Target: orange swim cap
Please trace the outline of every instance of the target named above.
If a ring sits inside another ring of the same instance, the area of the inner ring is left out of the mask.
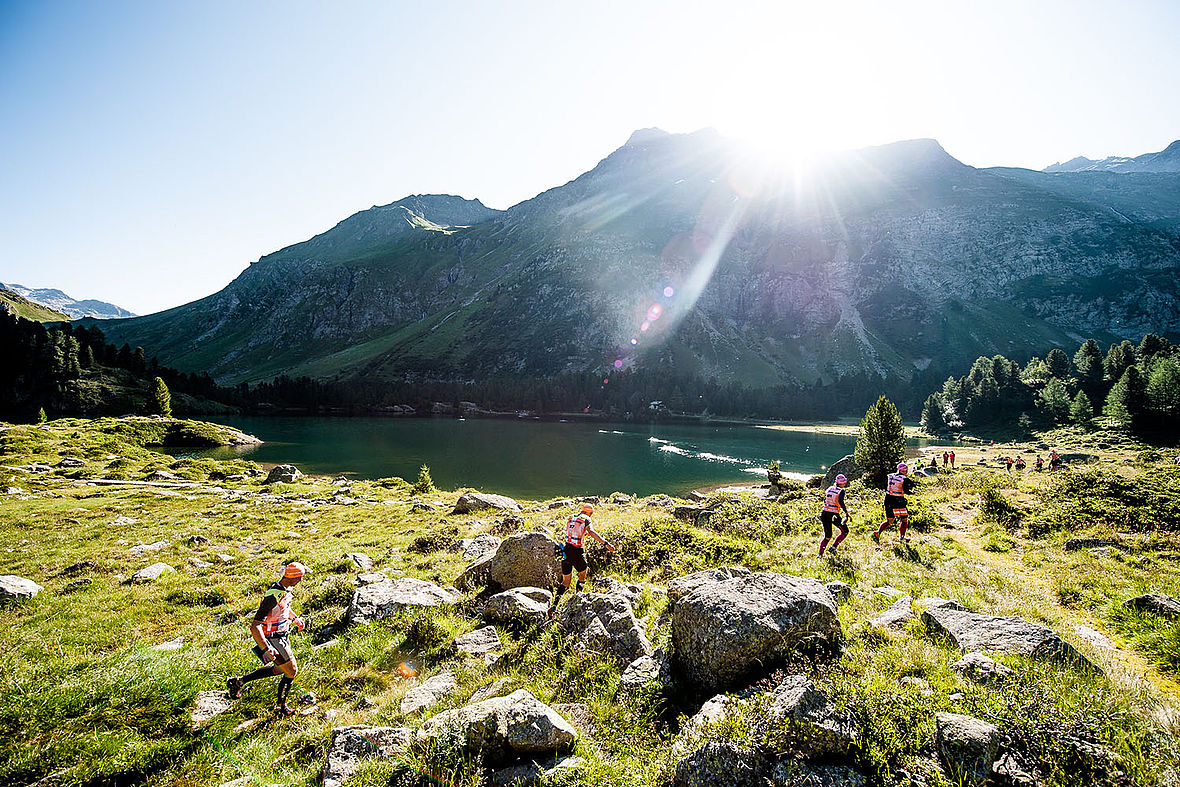
[[[309,573],[310,569],[301,563],[293,562],[286,565],[284,570],[283,577],[286,578],[301,578],[305,573]]]
[[[582,504],[581,512],[590,515],[594,514],[594,508],[590,503]]]

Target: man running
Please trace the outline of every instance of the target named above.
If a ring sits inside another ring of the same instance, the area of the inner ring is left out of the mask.
[[[240,697],[243,685],[254,680],[282,675],[278,685],[276,712],[281,715],[290,716],[295,712],[285,701],[299,669],[289,641],[289,629],[292,624],[301,632],[304,627],[303,621],[291,609],[292,590],[310,570],[301,563],[293,562],[285,566],[282,577],[268,587],[250,626],[250,632],[267,662],[273,659],[274,664],[263,666],[241,677],[230,677],[227,681],[228,694],[232,700]]]
[[[906,535],[908,524],[908,513],[905,495],[914,490],[914,481],[908,477],[908,465],[903,462],[898,464],[896,473],[890,474],[887,479],[884,507],[886,519],[872,536],[873,541],[880,544],[880,535],[886,528],[891,526],[895,518],[900,519],[899,530],[899,540],[905,542],[909,540]]]
[[[562,584],[557,588],[554,600],[554,608],[562,595],[571,585],[573,568],[577,568],[578,572],[577,592],[583,591],[588,567],[584,556],[583,539],[588,534],[613,553],[615,549],[593,529],[591,519],[594,510],[592,504],[586,503],[581,508],[581,512],[568,518],[565,540],[562,550]]]
[[[834,484],[827,489],[825,493],[823,508],[819,517],[824,529],[824,537],[819,544],[819,554],[821,558],[832,537],[832,530],[833,524],[840,529],[840,533],[832,544],[828,554],[834,557],[838,546],[847,535],[850,530],[841,518],[839,511],[843,510],[846,520],[850,520],[851,516],[846,506],[845,499],[846,476],[839,474],[834,480]]]

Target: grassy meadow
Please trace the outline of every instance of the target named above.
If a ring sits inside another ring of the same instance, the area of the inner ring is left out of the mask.
[[[579,704],[564,714],[582,733],[574,752],[587,761],[581,784],[635,786],[670,782],[680,722],[700,704],[688,695],[618,694],[619,670],[611,661],[569,647],[553,627],[500,628],[506,656],[492,667],[455,657],[453,637],[483,626],[472,591],[454,608],[323,634],[344,618],[357,570],[345,553],[366,552],[389,577],[415,577],[448,586],[467,564],[450,545],[478,534],[541,530],[555,536],[574,507],[547,508],[549,501],[523,501],[519,519],[492,514],[448,515],[461,490],[417,490],[403,479],[358,480],[311,478],[268,486],[253,462],[171,458],[152,447],[221,439],[212,425],[139,419],[60,420],[41,425],[0,425],[0,573],[28,577],[46,588],[34,599],[0,606],[0,783],[6,784],[113,785],[317,785],[332,728],[352,724],[418,726],[399,712],[399,699],[423,677],[452,669],[461,689],[427,714],[465,704],[475,690],[502,677],[550,705]],[[776,501],[730,494],[700,528],[677,521],[659,496],[610,503],[612,490],[569,490],[569,495],[602,495],[594,526],[619,548],[614,556],[590,544],[590,581],[607,576],[645,585],[636,610],[655,646],[670,641],[663,585],[686,572],[725,564],[847,582],[855,592],[839,610],[846,642],[839,658],[784,665],[807,674],[861,724],[862,737],[849,762],[879,784],[904,784],[919,774],[931,785],[948,784],[933,765],[934,713],[946,710],[988,719],[1049,769],[1049,784],[1114,784],[1114,777],[1065,742],[1071,738],[1106,747],[1130,784],[1174,785],[1180,771],[1180,623],[1124,612],[1122,601],[1148,591],[1180,597],[1180,470],[1174,449],[1151,450],[1112,433],[1062,430],[1020,444],[956,449],[958,470],[922,480],[911,500],[913,541],[900,545],[894,530],[877,546],[867,537],[881,520],[880,491],[854,483],[848,492],[853,531],[834,557],[817,558],[821,489],[796,487]],[[963,654],[927,633],[919,618],[898,632],[874,628],[869,622],[892,603],[884,586],[913,596],[958,599],[971,611],[1018,616],[1047,625],[1103,669],[1103,678],[1014,657],[996,657],[1018,672],[1010,682],[980,687],[950,666]],[[288,720],[271,715],[276,681],[251,683],[236,706],[198,728],[189,720],[195,696],[256,665],[247,628],[262,592],[287,560],[300,560],[313,570],[295,591],[295,607],[309,625],[292,639],[301,668],[292,699],[310,691],[318,703]],[[436,751],[367,764],[350,785],[480,784],[479,769],[454,752]],[[1003,453],[1046,454],[1049,444],[1065,453],[1087,454],[1058,473],[1009,474],[994,460]],[[177,569],[148,584],[128,584],[133,572],[161,560]],[[1066,551],[1067,538],[1104,538],[1099,547]],[[162,485],[142,484],[156,470],[179,477]],[[130,548],[164,542],[156,551],[136,557]],[[740,738],[739,724],[712,733]],[[153,647],[183,637],[178,650]],[[403,677],[407,662],[419,676]]]

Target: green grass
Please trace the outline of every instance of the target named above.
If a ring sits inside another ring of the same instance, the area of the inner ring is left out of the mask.
[[[37,599],[0,607],[0,782],[23,784],[66,769],[65,784],[217,785],[243,776],[284,785],[316,784],[332,727],[352,724],[417,726],[400,712],[400,699],[413,684],[398,668],[410,662],[425,676],[452,669],[461,689],[430,712],[459,707],[481,686],[503,676],[548,704],[581,703],[590,726],[575,746],[587,785],[649,785],[666,781],[676,761],[677,716],[696,709],[682,694],[620,696],[616,664],[568,644],[553,628],[498,629],[506,656],[495,668],[455,658],[453,637],[482,626],[469,597],[456,607],[340,631],[357,572],[344,553],[364,550],[389,576],[410,576],[449,585],[466,564],[448,545],[485,532],[507,533],[496,519],[411,510],[419,495],[402,479],[351,482],[355,507],[330,503],[339,488],[317,477],[265,487],[256,475],[241,481],[212,480],[253,468],[251,462],[173,459],[146,446],[216,436],[201,424],[72,419],[0,430],[0,486],[23,489],[0,506],[0,572],[30,577],[47,588]],[[1123,611],[1121,601],[1147,591],[1180,595],[1180,536],[1168,526],[1175,480],[1169,468],[1129,444],[1100,471],[1018,477],[974,466],[926,480],[910,499],[916,540],[898,545],[895,530],[876,548],[867,536],[881,521],[880,492],[855,482],[847,492],[853,530],[836,559],[816,559],[821,490],[800,490],[775,502],[744,497],[717,498],[713,516],[695,526],[673,519],[671,509],[604,502],[596,510],[596,527],[619,548],[616,555],[590,545],[591,581],[607,575],[645,587],[635,610],[654,645],[668,644],[670,632],[661,585],[692,570],[728,564],[849,583],[855,594],[840,610],[846,645],[836,660],[786,665],[807,673],[864,731],[850,761],[880,784],[892,784],[897,769],[927,770],[936,711],[947,710],[987,718],[1047,766],[1048,784],[1102,783],[1077,763],[1067,737],[1097,742],[1115,751],[1132,782],[1155,786],[1180,764],[1174,732],[1160,720],[1178,702],[1180,625]],[[949,666],[962,654],[913,623],[903,631],[881,632],[868,624],[893,601],[873,590],[886,584],[910,595],[955,598],[975,612],[1016,615],[1048,625],[1105,668],[1110,681],[1004,657],[1019,675],[1007,686],[976,687]],[[187,722],[194,697],[255,664],[246,627],[261,594],[286,559],[299,559],[313,570],[296,591],[295,606],[309,624],[293,641],[301,666],[296,693],[314,692],[323,713],[278,721],[269,715],[275,683],[252,684],[235,707],[197,731]],[[425,772],[449,784],[475,786],[481,777],[475,762],[443,745],[396,761],[369,763],[350,784],[415,784]],[[194,484],[181,489],[86,485],[90,477],[140,479],[165,468]],[[540,501],[525,501],[519,529],[556,533],[563,517]],[[1098,652],[1074,635],[1079,622],[1104,632],[1123,650]],[[149,585],[126,585],[130,573],[159,560],[178,569]],[[1064,541],[1079,534],[1115,539],[1121,548],[1065,552]],[[157,553],[135,558],[130,546],[168,541]],[[151,646],[184,636],[179,652],[153,651]],[[902,676],[927,680],[930,695],[900,683]],[[460,490],[429,493],[447,509]],[[64,456],[84,460],[79,468],[56,467]],[[54,468],[48,472],[22,471],[34,460]],[[741,737],[736,720],[716,733]],[[318,651],[311,645],[330,636],[337,642]],[[65,593],[80,576],[93,581]]]

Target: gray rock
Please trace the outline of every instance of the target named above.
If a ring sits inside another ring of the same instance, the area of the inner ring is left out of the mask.
[[[385,574],[381,572],[367,572],[358,574],[355,580],[356,584],[363,586],[389,581],[390,578]]]
[[[965,607],[960,602],[937,597],[924,597],[914,602],[914,605],[922,609],[940,607],[944,607],[961,611],[967,611]]]
[[[1112,650],[1116,649],[1116,644],[1102,633],[1090,627],[1079,624],[1075,624],[1074,629],[1074,633],[1081,639],[1093,647],[1100,650]]]
[[[29,579],[14,575],[0,575],[0,598],[32,599],[45,589],[44,587]]]
[[[669,656],[664,648],[658,648],[650,655],[640,656],[630,663],[622,673],[618,690],[623,693],[631,693],[642,690],[646,690],[658,693],[665,693],[672,688],[674,680]]]
[[[147,554],[159,551],[171,545],[168,540],[162,540],[150,544],[134,546],[128,550],[130,554],[136,557],[141,557]]]
[[[547,534],[537,532],[515,533],[503,541],[491,561],[488,572],[489,581],[506,590],[517,587],[532,587],[547,588],[556,586],[559,576],[560,563],[555,559],[554,542]]]
[[[997,682],[1015,676],[1015,671],[1010,668],[995,661],[982,653],[972,652],[967,654],[952,665],[957,670],[974,682],[982,684]]]
[[[473,561],[490,554],[494,555],[502,542],[502,538],[489,534],[484,534],[471,539],[463,539],[455,544],[466,560]]]
[[[506,496],[474,492],[469,492],[461,496],[450,513],[454,515],[459,514],[466,514],[491,509],[518,513],[522,511],[518,502]]]
[[[1132,611],[1149,613],[1170,619],[1180,619],[1180,602],[1169,596],[1161,594],[1145,594],[1127,600],[1123,606],[1127,609]]]
[[[1000,755],[998,760],[992,765],[992,782],[1009,787],[1038,787],[1040,781],[1035,777],[1036,770],[1034,766],[1024,760],[1015,752],[1009,751]]]
[[[64,586],[61,592],[64,594],[74,592],[93,583],[93,579],[88,577],[84,577],[68,583]]]
[[[852,588],[847,584],[841,581],[835,580],[828,582],[824,585],[832,595],[837,604],[842,604],[851,599],[852,593]]]
[[[649,497],[644,501],[646,506],[651,507],[669,507],[675,505],[675,500],[669,496],[664,494],[659,494]]]
[[[175,571],[174,567],[162,562],[158,562],[140,570],[134,573],[129,581],[133,584],[142,584],[154,581],[162,575],[166,573],[170,573]]]
[[[7,486],[5,489],[5,494],[10,495],[20,495],[24,493],[24,491],[22,488],[14,486]]]
[[[747,569],[740,566],[724,566],[696,572],[679,577],[668,584],[667,591],[670,602],[674,602],[701,586],[708,584],[722,582],[737,577],[748,577],[752,573]]]
[[[625,584],[614,578],[607,577],[598,579],[594,583],[595,591],[602,594],[615,595],[625,598],[632,607],[637,603],[642,592],[642,586],[635,583]]]
[[[489,576],[495,553],[488,553],[478,558],[467,567],[452,583],[455,588],[464,591],[473,590],[487,585],[489,581]]]
[[[934,692],[927,680],[912,676],[903,676],[898,681],[899,685],[917,690],[919,694],[925,697],[933,696]]]
[[[374,566],[373,560],[366,554],[362,552],[351,552],[345,554],[345,558],[350,559],[361,572],[371,572]]]
[[[964,651],[987,651],[997,653],[1021,655],[1040,660],[1049,661],[1087,671],[1102,672],[1072,646],[1046,627],[1019,618],[983,615],[942,607],[923,610],[922,618],[931,633],[945,636]]]
[[[293,465],[285,464],[275,466],[270,470],[265,481],[266,484],[279,483],[291,483],[304,475]]]
[[[850,714],[837,711],[827,696],[822,692],[804,675],[787,676],[769,695],[770,702],[764,715],[755,717],[752,728],[758,737],[767,736],[780,747],[798,752],[808,757],[846,755],[856,744],[860,734],[859,726]]]
[[[177,475],[163,470],[157,470],[149,475],[146,480],[151,481],[177,481],[181,480]]]
[[[677,601],[672,612],[672,640],[679,667],[690,682],[700,689],[711,692],[731,686],[752,673],[783,659],[806,641],[821,641],[833,648],[841,639],[841,630],[835,602],[830,592],[816,580],[766,572],[703,584]]]
[[[224,690],[200,691],[196,697],[191,719],[194,725],[201,725],[224,712],[233,706],[234,702]]]
[[[500,648],[501,642],[495,627],[491,625],[457,636],[454,641],[455,648],[458,652],[473,655],[480,655]]]
[[[410,729],[399,727],[372,727],[360,725],[333,729],[327,755],[322,774],[324,787],[341,787],[347,778],[359,768],[363,760],[368,759],[397,757],[405,752],[411,742],[413,734]]]
[[[85,466],[85,461],[81,459],[73,457],[65,457],[58,463],[58,467],[69,468],[75,468]]]
[[[571,507],[574,505],[574,501],[569,499],[563,499],[561,500],[556,500],[551,502],[547,505],[547,509],[552,510],[563,508]]]
[[[190,548],[195,548],[207,545],[210,543],[210,539],[203,535],[195,534],[188,537],[187,542]]]
[[[549,607],[552,603],[552,595],[549,591],[533,587],[517,587],[491,596],[484,605],[482,615],[485,620],[506,624],[516,623],[535,624],[546,620]]]
[[[1087,537],[1089,538],[1070,538],[1065,541],[1064,546],[1064,551],[1079,551],[1085,549],[1091,549],[1101,547],[1113,547],[1117,548],[1121,547],[1120,542],[1112,539]]]
[[[677,762],[672,782],[673,787],[764,787],[770,768],[768,756],[757,749],[728,741],[707,742],[693,750]]]
[[[458,690],[458,684],[454,674],[450,672],[443,672],[428,678],[419,685],[407,691],[401,701],[399,708],[402,714],[411,715],[431,707]]]
[[[775,764],[771,774],[771,781],[774,787],[866,787],[869,783],[864,775],[846,766],[832,765],[810,765],[786,758]]]
[[[152,650],[166,652],[176,651],[182,648],[185,642],[185,638],[182,636],[175,637],[175,639],[153,646]]]
[[[936,714],[936,745],[940,760],[953,782],[961,784],[965,787],[973,787],[984,784],[996,760],[1001,740],[999,729],[994,725],[972,717],[959,714],[941,712]]]
[[[906,594],[895,601],[882,613],[870,623],[874,627],[890,629],[902,629],[915,618],[911,610],[912,598]]]
[[[557,625],[565,635],[573,637],[580,647],[614,657],[620,664],[626,665],[640,657],[652,654],[652,647],[641,624],[635,617],[630,603],[625,597],[596,593],[577,593],[563,606],[557,617]]]
[[[610,502],[617,505],[624,505],[632,503],[634,499],[630,495],[622,494],[617,494],[612,496]]]
[[[433,608],[457,603],[459,598],[445,589],[426,581],[410,578],[402,578],[397,580],[367,585],[359,588],[354,592],[349,609],[348,619],[351,624],[366,624],[387,618],[406,609],[417,608]]]
[[[544,784],[564,784],[576,779],[579,773],[585,769],[586,761],[576,756],[556,756],[523,763],[494,771],[491,775],[491,787],[538,787]]]
[[[577,739],[577,731],[553,709],[540,702],[527,691],[522,688],[506,696],[489,699],[435,715],[422,724],[415,737],[417,746],[424,748],[454,740],[468,753],[481,755],[486,764],[499,763],[521,755],[548,754],[557,751],[568,751]]]
[[[890,586],[874,587],[874,592],[884,597],[894,599],[899,598],[905,595],[904,592]]]
[[[856,465],[854,455],[850,454],[846,455],[829,467],[829,469],[825,472],[823,482],[824,487],[828,487],[834,484],[836,476],[840,474],[844,474],[850,483],[858,479],[864,475],[864,471]]]

